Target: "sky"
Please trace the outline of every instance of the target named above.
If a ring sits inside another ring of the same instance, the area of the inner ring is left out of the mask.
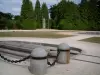
[[[0,11],[7,13],[12,13],[14,15],[20,15],[21,6],[22,4],[22,0],[0,0]],[[44,1],[47,5],[49,9],[50,7],[51,6],[58,3],[60,0],[40,0],[41,5]],[[77,4],[80,3],[81,0],[70,0],[73,1]],[[33,8],[36,2],[36,0],[31,0],[33,4]]]

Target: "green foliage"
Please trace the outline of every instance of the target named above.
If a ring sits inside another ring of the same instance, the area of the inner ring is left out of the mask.
[[[32,3],[30,0],[23,0],[23,3],[21,9],[21,27],[24,29],[36,29],[36,26],[37,24],[34,18],[34,13]],[[16,22],[19,23],[19,21]]]
[[[46,20],[46,28],[48,28],[49,23],[48,25],[49,17],[48,12],[48,8],[45,2],[44,4],[43,2],[41,10],[42,15],[42,19],[45,18]]]
[[[72,20],[67,21],[67,19],[62,19],[59,24],[59,25],[58,29],[63,30],[87,30],[87,26],[80,20],[76,20],[74,23]]]
[[[97,17],[97,28],[99,29],[96,29],[100,31],[100,0],[97,2],[97,12],[98,10]]]
[[[88,21],[88,17],[89,9],[89,4],[88,6],[89,2],[86,0],[82,0],[79,8],[81,19],[85,24],[86,20]]]
[[[36,21],[35,21],[32,19],[24,19],[22,23],[23,30],[24,29],[36,29],[36,25],[37,25]]]
[[[29,0],[23,0],[23,3],[21,9],[21,18],[23,19],[27,19],[30,18],[28,19],[33,18],[33,9],[32,2]]]
[[[68,0],[69,1],[63,0],[61,0],[58,4],[51,6],[50,11],[47,6],[46,3],[43,3],[41,8],[39,0],[36,1],[35,10],[35,12],[34,12],[31,0],[23,0],[22,6],[21,9],[21,15],[19,16],[15,16],[13,20],[12,17],[13,19],[13,15],[9,13],[4,13],[0,12],[0,29],[23,29],[21,28],[26,29],[31,29],[42,28],[42,21],[44,17],[46,20],[46,28],[59,29],[64,30],[62,29],[67,30],[65,29],[72,30],[77,30],[75,29],[82,30],[100,30],[100,1],[98,3],[98,0],[81,0],[81,3],[78,5]],[[49,19],[49,10],[50,12],[50,14],[51,18]],[[97,2],[98,4],[99,6],[97,6]]]
[[[52,14],[50,14],[52,19],[54,20],[57,25],[55,26],[58,27],[58,25],[61,19],[63,19],[67,16],[65,16],[66,12],[67,6],[66,7],[67,3],[66,0],[62,0],[61,2],[56,5],[53,5],[50,9],[50,13]],[[69,8],[68,7],[68,9],[69,9]]]
[[[6,19],[4,17],[0,17],[0,29],[5,29],[6,25]]]
[[[12,18],[14,16],[9,13],[6,13],[0,12],[0,29],[12,29],[13,27]]]
[[[14,29],[18,28],[16,29],[22,29],[21,21],[21,17],[17,15],[15,16],[14,17],[13,24],[14,24],[16,28]]]
[[[13,20],[7,20],[7,29],[13,29]]]
[[[97,0],[90,0],[89,3],[89,12],[88,17],[89,15],[88,20],[89,18],[88,22],[89,20],[90,30],[98,30],[97,25],[98,20],[97,19],[98,15],[97,6]]]
[[[53,26],[53,28],[65,30],[66,29],[70,29],[70,30],[74,29],[75,31],[75,29],[84,30],[100,30],[100,17],[99,19],[100,13],[100,9],[96,7],[98,6],[96,6],[97,4],[97,0],[91,0],[89,1],[85,0],[81,0],[81,3],[78,5],[77,5],[72,2],[64,0],[62,0],[62,1],[57,4],[58,5],[53,5],[50,9],[50,13],[52,20],[53,21],[51,27],[52,25],[51,29]]]
[[[57,28],[56,25],[55,20],[51,19],[50,22],[50,28],[52,29],[56,29]]]
[[[65,17],[67,22],[68,20],[67,24],[68,23],[69,26],[70,24],[70,29],[74,29],[77,28],[75,27],[80,28],[79,25],[80,27],[80,17],[77,5],[72,2],[67,2],[67,5],[66,6],[70,8],[68,9],[66,9],[66,12]]]
[[[80,19],[80,14],[79,13],[78,6],[72,2],[66,2],[66,0],[62,0],[58,5],[54,5],[54,6],[50,8],[51,17],[53,20],[53,22],[54,20],[57,25],[56,26],[57,29],[65,29],[63,30],[68,29],[81,29],[81,24],[79,23],[82,23]]]
[[[56,29],[57,29],[58,25],[57,18],[58,20],[57,15],[57,11],[58,13],[57,9],[57,5],[53,5],[52,7],[51,5],[50,11],[51,23],[51,28]]]
[[[36,1],[35,10],[35,17],[37,24],[38,22],[37,28],[41,28],[42,27],[41,18],[42,20],[41,16],[42,17],[41,15],[41,11],[40,4],[39,0]]]
[[[79,8],[81,17],[81,19],[84,23],[85,24],[87,25],[89,31],[90,30],[99,30],[99,25],[97,24],[98,22],[98,12],[99,14],[97,7],[97,0],[92,0],[88,1],[86,0],[82,0]]]

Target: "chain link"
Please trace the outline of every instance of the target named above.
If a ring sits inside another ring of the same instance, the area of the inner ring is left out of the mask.
[[[7,58],[0,54],[0,57],[4,60],[11,63],[19,63],[28,59],[32,56],[30,55],[19,60],[11,60]],[[54,66],[58,59],[59,53],[60,55],[60,50],[58,50],[57,53],[57,55],[53,63],[49,62],[48,57],[49,59],[49,55],[48,54],[47,60],[47,64],[51,66]]]
[[[58,59],[59,53],[60,55],[60,50],[57,50],[57,55],[53,63],[50,63],[47,57],[47,64],[51,66],[54,66]],[[48,55],[49,57],[49,52]]]
[[[28,59],[31,57],[30,55],[26,57],[22,58],[24,59],[16,60],[11,60],[7,58],[0,54],[0,57],[4,60],[11,63],[19,63]]]

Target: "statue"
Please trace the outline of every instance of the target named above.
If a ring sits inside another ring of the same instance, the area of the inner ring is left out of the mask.
[[[43,26],[43,29],[47,28],[46,27],[46,21],[44,17],[43,20],[43,24],[42,22]]]

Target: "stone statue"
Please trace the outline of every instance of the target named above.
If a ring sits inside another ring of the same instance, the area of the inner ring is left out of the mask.
[[[42,22],[43,26],[43,29],[47,28],[46,27],[46,21],[44,17],[43,20],[43,24]]]

